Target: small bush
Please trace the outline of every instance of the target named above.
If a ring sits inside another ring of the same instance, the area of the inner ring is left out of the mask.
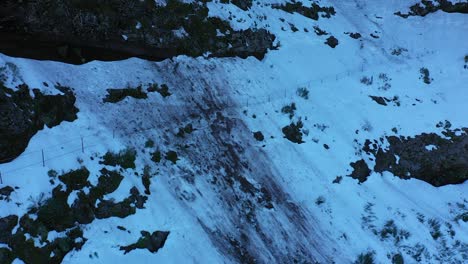
[[[108,165],[111,166],[115,166],[119,165],[123,168],[126,169],[130,168],[135,169],[136,151],[133,149],[128,148],[124,150],[123,150],[118,153],[107,152],[103,157],[103,161],[100,162],[100,164]]]
[[[159,151],[155,151],[157,152],[152,153],[151,160],[157,163],[159,163],[161,160],[161,152]]]
[[[178,157],[177,153],[174,151],[168,151],[166,154],[165,158],[170,161],[174,164],[176,164],[177,160],[179,160]]]
[[[434,240],[436,240],[442,236],[442,234],[440,230],[440,224],[438,220],[434,219],[429,219],[428,221],[428,225],[429,223],[431,229],[430,232],[430,233]]]
[[[299,144],[304,143],[304,141],[302,139],[303,134],[302,133],[303,124],[301,120],[300,120],[296,123],[292,122],[291,124],[282,128],[282,131],[284,135],[284,137],[291,141],[291,142]]]
[[[152,139],[148,139],[145,143],[145,148],[153,148],[154,146],[154,141]]]
[[[325,203],[325,197],[321,196],[320,196],[316,199],[315,203],[316,205],[320,205],[324,203]]]
[[[373,78],[372,76],[370,77],[365,76],[361,78],[360,81],[361,83],[366,85],[369,86],[373,84]]]
[[[298,88],[296,92],[298,96],[299,96],[307,100],[308,98],[309,100],[309,91],[308,89],[304,87],[299,87],[301,88]]]
[[[434,80],[431,77],[430,79],[430,74],[428,69],[424,67],[422,67],[421,69],[420,67],[420,72],[421,76],[420,79],[422,79],[424,83],[429,84]]]
[[[282,113],[287,114],[288,114],[290,119],[292,119],[295,113],[296,107],[295,103],[294,102],[289,105],[284,106],[281,110]]]
[[[364,253],[359,254],[354,264],[374,264],[374,254],[376,254],[372,251],[368,251],[370,252]]]

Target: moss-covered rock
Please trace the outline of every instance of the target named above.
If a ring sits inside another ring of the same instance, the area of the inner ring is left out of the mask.
[[[67,186],[67,190],[78,190],[90,185],[88,181],[88,176],[89,178],[90,172],[84,167],[81,168],[76,170],[74,170],[70,171],[60,176],[59,175],[60,182],[61,181]]]
[[[5,87],[0,82],[0,163],[8,162],[12,160],[22,153],[27,146],[31,137],[39,130],[43,129],[44,125],[50,128],[58,125],[63,121],[74,121],[77,117],[78,109],[74,106],[76,98],[69,88],[58,86],[57,87],[64,95],[43,95],[38,89],[33,89],[34,97],[31,97],[29,87],[24,84],[19,86],[16,91]]]

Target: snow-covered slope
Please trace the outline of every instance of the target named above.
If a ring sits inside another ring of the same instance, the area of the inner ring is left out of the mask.
[[[422,17],[401,18],[392,13],[403,10],[418,1],[321,1],[321,5],[334,7],[337,15],[315,21],[298,14],[271,8],[270,4],[281,2],[272,0],[254,4],[245,12],[231,4],[209,3],[210,15],[225,18],[235,15],[231,23],[234,28],[265,27],[278,37],[279,49],[270,51],[262,61],[252,58],[193,58],[182,56],[160,62],[132,59],[116,62],[92,62],[79,66],[53,62],[13,58],[0,54],[0,65],[15,64],[18,71],[4,70],[9,76],[6,86],[13,87],[23,82],[46,93],[59,93],[50,84],[58,83],[73,88],[80,111],[76,121],[40,131],[32,138],[26,151],[14,161],[0,165],[3,184],[20,187],[11,196],[11,202],[0,201],[0,217],[25,214],[33,201],[43,193],[50,198],[52,187],[49,181],[48,170],[65,171],[85,166],[91,171],[91,183],[97,182],[97,173],[103,166],[98,159],[107,152],[132,147],[137,150],[136,170],[128,169],[122,173],[125,177],[117,191],[105,198],[124,199],[133,185],[143,192],[141,175],[145,165],[149,166],[153,175],[145,208],[126,218],[115,217],[98,220],[82,227],[87,240],[82,249],[67,254],[63,263],[180,263],[291,262],[349,263],[357,260],[359,254],[373,253],[376,263],[391,263],[394,254],[401,253],[406,263],[464,263],[468,257],[468,225],[456,217],[466,212],[468,204],[467,183],[437,187],[416,179],[403,180],[388,173],[373,173],[363,184],[347,176],[333,184],[337,176],[351,175],[351,162],[362,159],[373,165],[371,158],[360,151],[365,141],[396,134],[406,136],[432,132],[442,135],[436,124],[448,119],[454,128],[468,127],[468,70],[463,69],[468,27],[466,15],[438,12]],[[164,98],[159,93],[149,93],[147,99],[127,98],[115,104],[102,102],[109,88],[135,87],[149,83],[167,84],[172,95]],[[118,247],[136,242],[140,230],[170,230],[165,246],[156,253],[137,249],[125,255]],[[283,137],[282,127],[300,119],[304,125],[303,144],[296,144]],[[162,153],[175,150],[179,158],[176,164],[164,159],[159,163],[153,162],[145,143],[150,138]],[[390,98],[398,96],[399,104],[378,105],[369,95]],[[179,128],[191,123],[195,131],[183,137],[176,137]],[[428,85],[420,79],[420,68],[427,68],[433,80]],[[297,108],[292,119],[280,109],[293,102]],[[333,49],[324,42],[331,34],[340,41]],[[330,35],[316,36],[313,26],[318,26]],[[298,95],[297,88],[306,88],[309,92],[307,99]],[[257,141],[252,134],[257,131],[263,132],[264,142]],[[359,32],[363,37],[354,39],[344,32]],[[373,84],[362,84],[362,77],[372,77]],[[123,226],[132,232],[123,232],[116,227]],[[42,167],[41,149],[46,156]],[[299,30],[293,33],[290,22]]]

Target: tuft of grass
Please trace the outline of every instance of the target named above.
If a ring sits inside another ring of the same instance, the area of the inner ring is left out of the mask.
[[[299,87],[301,88],[298,88],[296,92],[298,96],[299,96],[307,100],[308,98],[309,100],[309,91],[308,89],[304,87]]]

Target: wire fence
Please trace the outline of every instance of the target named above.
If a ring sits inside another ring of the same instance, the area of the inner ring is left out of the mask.
[[[38,160],[27,165],[19,166],[15,168],[3,171],[0,169],[0,184],[4,183],[2,176],[9,175],[15,172],[29,168],[41,166],[45,167],[47,162],[65,157],[80,152],[84,153],[89,150],[103,144],[100,140],[88,140],[93,138],[98,137],[101,132],[97,132],[64,139],[59,142],[54,144],[22,152],[19,157],[30,157],[31,160],[36,158]],[[297,89],[284,89],[284,95],[273,94],[269,94],[262,96],[240,96],[246,101],[230,100],[223,102],[219,102],[218,106],[221,110],[234,109],[242,109],[274,102],[287,100],[297,96]],[[330,81],[336,81],[348,78],[358,73],[362,76],[375,73],[375,71],[368,71],[363,63],[361,67],[333,74],[325,75],[318,78],[310,79],[304,82],[295,85],[299,88],[303,87],[310,89],[315,86],[318,86]],[[161,129],[161,127],[153,126],[152,127],[144,128],[125,133],[120,132],[117,136],[121,137],[133,135],[146,132],[152,130]],[[53,153],[60,149],[66,148],[70,149],[67,152],[52,156],[49,156],[49,153]],[[0,160],[0,167],[4,163],[13,160],[18,157],[5,158]],[[171,105],[164,105],[164,107],[181,107],[183,104],[173,104]],[[408,66],[397,69],[393,69],[397,72],[410,68]],[[214,99],[226,99],[218,94]],[[113,139],[116,136],[114,127],[112,133]],[[202,126],[197,129],[203,129]]]

